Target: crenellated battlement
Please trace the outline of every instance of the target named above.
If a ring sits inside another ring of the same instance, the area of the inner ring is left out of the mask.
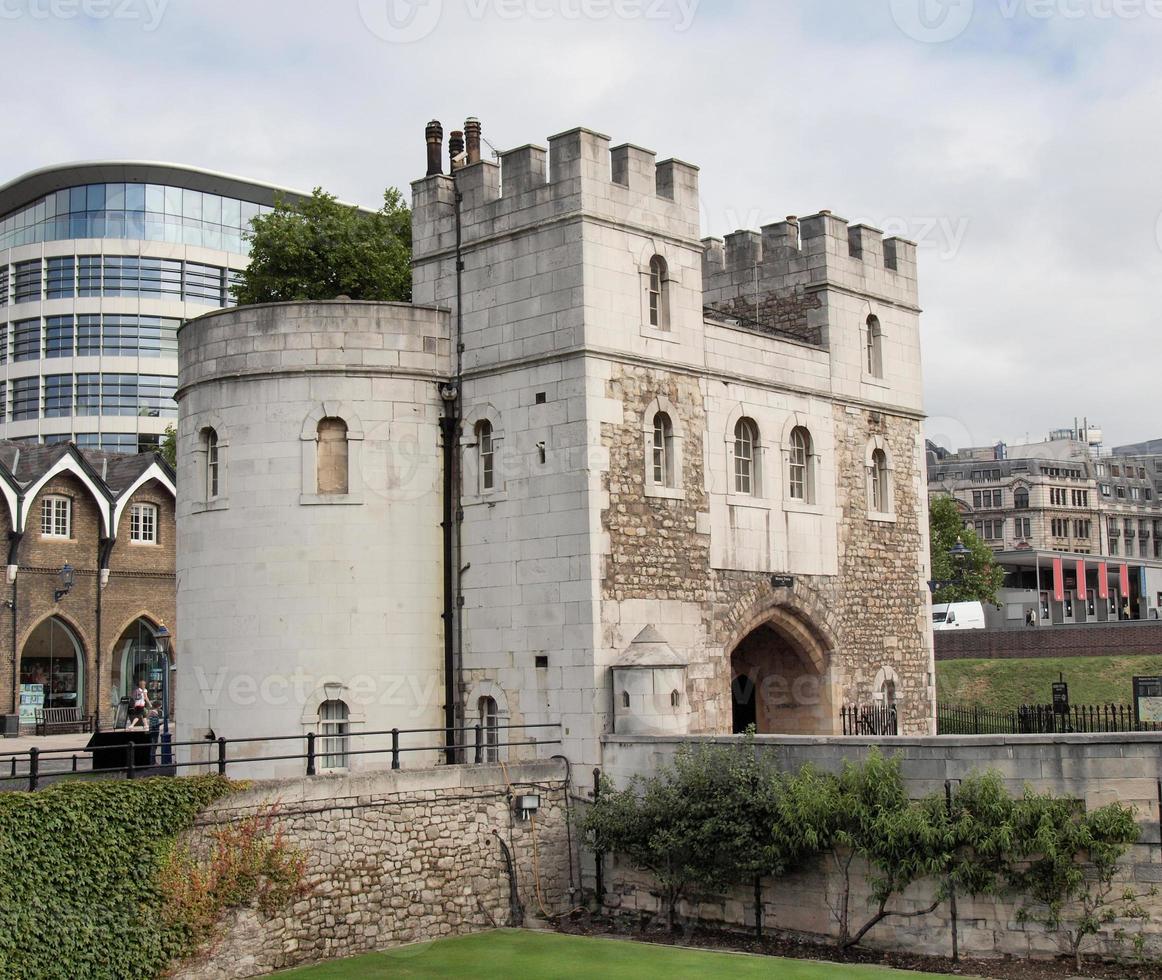
[[[429,175],[413,183],[413,254],[417,261],[445,251],[454,245],[454,204],[457,189],[461,196],[462,232],[465,244],[579,213],[696,245],[699,234],[698,167],[673,159],[657,161],[655,152],[627,143],[611,148],[609,136],[580,127],[549,137],[547,147],[530,143],[499,153],[499,163],[473,158],[471,151],[450,175],[434,172],[429,141]],[[443,132],[432,122],[429,131]]]

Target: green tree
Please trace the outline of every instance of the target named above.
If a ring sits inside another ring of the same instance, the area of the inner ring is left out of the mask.
[[[166,428],[160,443],[159,451],[164,460],[170,465],[170,467],[176,470],[176,431],[173,425],[169,424]]]
[[[1086,813],[1076,800],[1027,793],[1015,806],[1017,862],[1009,876],[1011,885],[1029,900],[1018,911],[1018,920],[1040,923],[1049,931],[1058,933],[1075,961],[1077,973],[1082,971],[1082,948],[1088,939],[1119,921],[1135,921],[1142,925],[1150,918],[1141,900],[1156,893],[1156,889],[1138,890],[1114,881],[1120,860],[1141,835],[1132,808],[1116,802]],[[1126,930],[1120,926],[1111,930],[1115,939],[1124,939]],[[1139,951],[1143,941],[1140,932],[1134,941]]]
[[[953,498],[946,495],[939,495],[931,499],[929,516],[931,571],[932,579],[949,583],[939,588],[933,598],[935,602],[978,601],[985,603],[995,603],[1004,579],[1004,571],[996,562],[991,548],[981,540],[971,528],[967,528]],[[955,559],[949,553],[959,539],[969,551],[969,556]]]
[[[239,305],[286,301],[327,300],[344,295],[356,300],[409,301],[411,296],[411,247],[410,212],[397,188],[385,190],[383,207],[373,214],[341,203],[317,187],[311,197],[292,203],[280,198],[271,213],[254,218],[248,236],[251,261],[232,290]]]

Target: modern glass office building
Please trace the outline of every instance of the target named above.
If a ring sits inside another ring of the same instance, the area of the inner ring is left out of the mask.
[[[292,200],[301,194],[259,182],[175,164],[140,162],[88,162],[35,170],[0,188],[0,438],[47,443],[74,440],[80,447],[133,453],[156,448],[167,425],[176,417],[177,330],[183,320],[231,304],[230,285],[248,260],[243,235],[253,217],[270,211],[278,195]]]

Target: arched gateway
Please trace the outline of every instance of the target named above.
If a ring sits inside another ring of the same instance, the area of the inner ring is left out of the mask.
[[[752,724],[759,734],[834,734],[838,729],[832,657],[822,632],[797,611],[781,607],[770,610],[751,623],[729,653],[733,732],[743,732]]]

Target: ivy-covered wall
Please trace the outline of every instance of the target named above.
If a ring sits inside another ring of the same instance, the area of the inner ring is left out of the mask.
[[[159,873],[179,834],[192,825],[198,812],[231,790],[230,782],[214,775],[189,778],[63,783],[37,793],[0,793],[0,979],[25,980],[68,977],[119,980],[126,977],[147,978],[159,975],[186,946],[185,928],[163,919]]]

